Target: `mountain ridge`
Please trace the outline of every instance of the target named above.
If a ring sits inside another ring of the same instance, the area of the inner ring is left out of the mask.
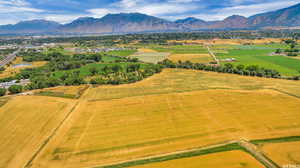
[[[265,27],[270,27],[283,26],[287,27],[300,26],[300,3],[289,7],[265,13],[258,14],[248,17],[237,15],[233,15],[219,21],[207,21],[193,17],[189,17],[175,21],[171,21],[161,18],[140,13],[130,13],[108,14],[101,18],[83,17],[77,19],[67,24],[60,24],[56,22],[44,20],[36,20],[20,22],[14,25],[4,25],[0,26],[0,34],[10,33],[14,33],[18,34],[23,33],[65,33],[88,34],[98,33],[101,34],[110,33],[108,34],[125,33],[154,32],[184,31],[203,30],[215,30],[238,29],[261,29]]]

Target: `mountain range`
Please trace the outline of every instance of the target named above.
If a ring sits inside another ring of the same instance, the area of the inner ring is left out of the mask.
[[[59,34],[63,33],[80,34],[108,34],[127,33],[150,32],[159,32],[182,31],[207,30],[248,29],[260,29],[268,27],[293,27],[300,26],[300,4],[298,4],[293,6],[286,8],[270,12],[259,14],[253,16],[247,17],[236,15],[231,16],[219,21],[207,21],[192,17],[187,18],[174,21],[170,21],[160,18],[139,13],[131,13],[109,14],[101,18],[85,17],[79,18],[68,24],[60,24],[56,22],[44,20],[36,20],[20,22],[14,25],[4,25],[0,26],[0,34],[25,34],[48,33],[55,33]]]

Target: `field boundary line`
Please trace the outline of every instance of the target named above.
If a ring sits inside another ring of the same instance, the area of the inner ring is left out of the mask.
[[[254,159],[261,163],[263,165],[267,168],[279,168],[281,167],[274,162],[274,161],[269,158],[263,153],[260,151],[256,145],[246,140],[241,139],[243,140],[235,140],[213,145],[202,147],[192,149],[184,150],[152,156],[139,158],[130,160],[123,161],[110,164],[94,166],[88,168],[122,168],[148,164],[173,160],[186,158],[199,156],[212,154],[215,153],[225,152],[237,150],[240,150],[249,154],[254,157]]]
[[[66,116],[53,131],[44,141],[41,145],[33,155],[29,161],[22,167],[25,168],[31,167],[31,165],[34,160],[43,149],[48,143],[56,134],[57,132],[68,118],[70,117],[72,113],[75,109],[79,103],[79,101],[77,101],[73,107],[71,109]]]
[[[208,45],[206,45],[206,47],[209,53],[217,63],[218,67],[220,64],[219,58],[218,60],[216,56],[213,52],[212,52]]]
[[[67,120],[72,117],[72,115],[75,110],[81,102],[79,98],[78,100],[73,103],[75,103],[71,109],[64,118],[59,124],[48,137],[49,138],[46,138],[39,148],[34,153],[30,159],[23,167],[23,168],[27,168],[31,167],[33,162],[49,142],[57,133],[60,128],[62,128],[62,127]],[[87,90],[91,87],[88,87],[82,95],[87,92]]]
[[[300,98],[300,96],[299,96],[295,94],[290,93],[279,89],[273,88],[265,88],[267,89],[279,92],[283,94],[297,98]]]
[[[187,93],[195,92],[200,91],[220,90],[240,91],[257,91],[266,90],[270,90],[281,93],[282,94],[290,96],[297,98],[300,98],[300,96],[284,91],[280,90],[281,89],[269,88],[251,89],[237,89],[217,87],[215,88],[206,88],[202,89],[188,90],[179,91],[169,92],[153,93],[142,95],[136,95],[124,97],[117,98],[113,98],[95,99],[86,100],[89,102],[97,102],[113,100],[118,100],[126,98],[132,98],[144,96],[162,95],[172,94]]]
[[[162,95],[172,94],[183,93],[187,93],[199,91],[217,90],[244,90],[242,89],[237,89],[225,88],[220,87],[216,88],[209,88],[201,89],[189,90],[179,91],[169,92],[153,93],[142,95],[137,95],[129,96],[118,98],[112,98],[96,99],[91,99],[87,101],[89,102],[97,102],[101,101],[116,100],[127,98],[132,98],[144,96]],[[243,91],[247,91],[249,90],[245,90]],[[250,89],[249,91],[251,91]]]
[[[268,168],[280,168],[280,166],[278,165],[264,154],[264,153],[260,151],[256,145],[246,140],[241,140],[239,143],[239,144],[245,151],[251,155],[258,161]]]
[[[131,167],[130,165],[126,165],[126,164],[130,164],[134,162],[143,162],[149,160],[150,160],[149,163],[142,163],[145,164],[154,163],[160,161],[165,161],[183,158],[192,157],[194,156],[184,156],[186,155],[193,154],[196,156],[198,156],[208,154],[221,152],[226,151],[237,150],[239,146],[238,145],[239,141],[230,141],[222,143],[197,148],[184,150],[173,152],[155,155],[155,156],[142,157],[140,158],[134,159],[118,162],[111,164],[101,165],[89,167],[92,168],[116,168]],[[213,150],[224,147],[230,146],[231,145],[237,145],[236,148],[232,149],[222,149],[224,150],[210,152],[209,150]],[[175,157],[173,158],[169,158],[164,160],[160,160],[164,158],[165,157]],[[185,155],[182,157],[179,157],[176,155]],[[195,152],[200,152],[200,154],[198,154]],[[208,152],[203,154],[201,152]],[[138,165],[143,165],[141,164],[135,164]]]

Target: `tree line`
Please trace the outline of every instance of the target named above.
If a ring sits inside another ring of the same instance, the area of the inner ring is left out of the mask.
[[[248,76],[253,76],[269,78],[277,78],[295,80],[299,80],[300,78],[299,76],[289,77],[283,77],[277,70],[264,68],[257,65],[250,65],[246,66],[241,64],[236,66],[234,64],[228,63],[221,65],[204,64],[198,63],[193,63],[189,61],[184,61],[186,62],[179,61],[175,63],[167,59],[165,60],[159,63],[159,64],[165,66],[163,67],[172,68],[178,68],[191,69],[209,71],[217,72],[222,73],[228,73],[241,75]]]

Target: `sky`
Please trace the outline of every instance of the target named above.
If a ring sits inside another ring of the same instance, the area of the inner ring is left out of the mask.
[[[300,0],[0,0],[0,25],[9,24],[14,24],[20,21],[39,19],[44,19],[54,21],[65,24],[80,17],[92,17],[99,18],[109,13],[126,13],[137,12],[159,17],[169,20],[174,20],[189,17],[194,17],[208,21],[215,20],[221,20],[235,14],[248,17],[256,14],[275,10],[291,6],[300,3]]]

